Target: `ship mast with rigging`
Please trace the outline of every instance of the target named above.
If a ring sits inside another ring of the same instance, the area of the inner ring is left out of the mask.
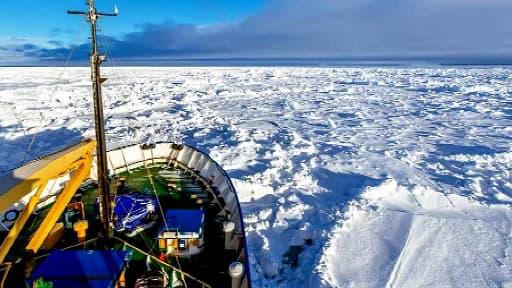
[[[99,53],[97,42],[97,34],[96,23],[100,16],[117,16],[117,6],[114,13],[103,13],[97,11],[94,4],[94,0],[88,0],[89,11],[68,11],[69,14],[75,14],[84,15],[90,24],[91,33],[92,49],[90,56],[91,78],[92,82],[95,122],[95,130],[97,143],[96,154],[98,185],[100,216],[102,228],[102,235],[105,239],[109,239],[112,235],[111,218],[111,214],[110,193],[108,177],[108,170],[106,152],[106,145],[103,110],[103,103],[101,91],[101,84],[107,80],[101,77],[100,66],[106,59],[105,55]]]

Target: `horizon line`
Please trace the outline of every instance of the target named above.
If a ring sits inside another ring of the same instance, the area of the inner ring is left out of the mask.
[[[115,58],[115,65],[121,67],[139,66],[160,67],[172,67],[183,66],[187,67],[204,66],[275,66],[384,66],[508,66],[512,65],[512,56],[429,56],[379,57],[375,56],[363,57],[251,57],[220,57],[216,58],[202,57],[178,58]],[[64,67],[57,60],[51,59],[44,59],[40,62],[32,63],[12,63],[0,64],[0,67]],[[67,67],[85,67],[89,66],[89,61],[85,60],[72,60]],[[109,61],[107,63],[113,63],[114,61]],[[111,65],[103,67],[113,67]]]

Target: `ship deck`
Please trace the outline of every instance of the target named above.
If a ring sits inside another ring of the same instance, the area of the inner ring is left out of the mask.
[[[197,176],[183,170],[179,167],[171,166],[163,163],[149,167],[137,168],[128,172],[120,173],[110,181],[111,197],[119,193],[139,193],[152,196],[157,196],[159,204],[155,211],[158,216],[156,225],[131,237],[119,232],[113,232],[114,239],[111,245],[116,249],[124,249],[130,246],[137,247],[133,251],[126,275],[126,287],[133,287],[136,276],[145,270],[147,255],[154,255],[152,262],[162,267],[170,274],[172,267],[177,267],[192,277],[187,278],[187,287],[205,287],[201,283],[189,278],[198,279],[214,287],[226,287],[230,285],[230,280],[227,270],[230,262],[236,256],[234,251],[224,249],[224,237],[222,231],[222,223],[226,220],[218,215],[220,208],[212,201],[216,196],[207,190],[202,181],[197,181]],[[162,215],[168,209],[203,209],[205,213],[205,226],[203,231],[205,243],[203,252],[187,258],[170,257],[166,259],[167,265],[156,260],[161,254],[156,237],[161,224]],[[56,248],[64,249],[70,247],[74,249],[96,249],[101,246],[95,240],[98,236],[100,224],[96,205],[97,187],[90,185],[81,188],[77,193],[78,198],[84,203],[85,217],[89,223],[86,244],[79,244],[76,239],[75,232],[67,230]],[[22,255],[24,245],[28,238],[50,207],[47,207],[39,211],[37,218],[33,219],[32,224],[27,226],[20,240],[16,245],[19,255],[9,255],[14,259]],[[124,187],[120,188],[119,182],[124,177]],[[41,251],[38,255],[43,255],[49,251]]]

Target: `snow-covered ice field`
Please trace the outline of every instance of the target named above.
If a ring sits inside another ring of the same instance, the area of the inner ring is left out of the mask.
[[[512,287],[512,69],[498,68],[473,69],[465,68],[108,68],[103,72],[109,78],[104,87],[107,136],[110,142],[180,140],[206,151],[228,171],[238,191],[244,215],[254,287]],[[88,68],[58,68],[0,68],[0,172],[21,164],[30,145],[27,160],[94,134]]]

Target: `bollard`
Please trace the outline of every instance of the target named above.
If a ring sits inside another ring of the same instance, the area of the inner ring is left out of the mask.
[[[232,238],[234,229],[235,229],[235,224],[232,222],[224,222],[223,225],[223,231],[225,234],[225,249],[228,249],[229,244]]]
[[[232,280],[231,284],[232,283],[231,287],[234,288],[239,288],[241,285],[241,281],[244,274],[244,266],[242,263],[238,262],[234,262],[230,264],[229,269],[229,274]]]
[[[73,224],[73,228],[77,235],[78,242],[82,242],[86,239],[87,235],[86,232],[88,228],[88,221],[86,220],[81,220],[79,221],[78,221]]]

